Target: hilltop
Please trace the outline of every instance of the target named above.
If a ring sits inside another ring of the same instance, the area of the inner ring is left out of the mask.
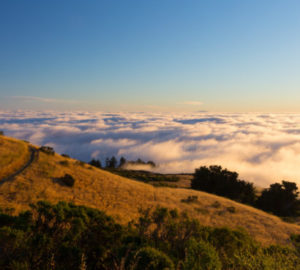
[[[0,135],[0,193],[0,207],[6,211],[17,213],[29,208],[29,204],[42,200],[46,200],[55,203],[59,201],[73,202],[78,205],[83,205],[101,210],[112,216],[119,222],[124,224],[138,217],[140,208],[154,207],[158,205],[170,208],[176,208],[180,211],[185,211],[192,217],[197,219],[204,225],[214,226],[243,227],[253,236],[264,244],[287,244],[292,233],[300,233],[300,226],[284,222],[279,218],[254,208],[217,196],[203,192],[182,188],[157,187],[113,174],[107,171],[96,168],[82,162],[56,154],[52,155],[38,150],[38,148],[26,142],[6,137]],[[74,186],[70,187],[63,185],[57,180],[67,174],[71,175],[75,180]],[[8,177],[17,172],[14,177]]]

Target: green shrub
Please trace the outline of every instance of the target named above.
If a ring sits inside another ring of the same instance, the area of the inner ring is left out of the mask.
[[[213,246],[208,242],[201,240],[197,242],[196,240],[192,238],[189,242],[187,248],[187,252],[185,260],[183,264],[183,270],[196,270],[200,269],[207,270],[217,270],[221,269],[222,265],[217,252]]]
[[[245,232],[241,230],[234,230],[227,228],[215,228],[200,225],[198,221],[190,218],[187,214],[160,207],[153,209],[145,209],[137,222],[132,222],[126,226],[115,223],[113,219],[100,211],[86,207],[63,202],[53,205],[47,202],[40,202],[31,206],[31,210],[15,216],[0,211],[0,268],[5,270],[54,269],[60,270],[69,269],[81,269],[142,270],[167,269],[174,270],[175,266],[179,270],[213,269],[236,270],[295,270],[300,269],[299,247],[300,237],[296,235],[291,238],[297,248],[277,246],[263,247]]]
[[[288,270],[295,270],[300,269],[300,258],[298,253],[293,249],[289,247],[283,247],[275,245],[273,245],[263,249],[263,251],[264,257],[263,262],[266,268],[264,269],[277,270],[285,269]]]
[[[132,268],[135,270],[146,270],[144,269],[151,270],[172,270],[174,269],[174,265],[170,258],[167,255],[160,251],[154,248],[150,247],[144,247],[146,248],[142,248],[136,253],[135,260],[135,266]]]

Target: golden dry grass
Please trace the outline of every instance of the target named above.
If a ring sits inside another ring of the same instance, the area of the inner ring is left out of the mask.
[[[19,169],[26,163],[30,156],[30,152],[29,152],[27,143],[26,143],[22,141],[2,136],[0,136],[0,179],[2,179],[8,176],[13,173]]]
[[[182,211],[187,211],[193,218],[197,218],[203,225],[237,227],[243,227],[253,236],[264,244],[278,243],[287,244],[291,233],[300,233],[300,226],[283,222],[279,218],[256,209],[227,199],[206,193],[187,189],[175,188],[156,188],[150,185],[127,179],[87,165],[80,165],[78,161],[62,157],[58,155],[51,156],[41,152],[38,160],[18,176],[13,181],[4,183],[0,186],[0,208],[15,208],[15,213],[28,208],[29,204],[41,200],[47,200],[53,202],[57,202],[62,200],[100,209],[113,216],[122,224],[139,217],[138,208],[154,207],[158,205],[171,208],[176,208]],[[66,173],[71,174],[76,180],[74,187],[65,187],[55,182],[55,178],[62,177]],[[189,196],[198,196],[198,201],[191,203],[185,203],[181,201]],[[228,207],[235,207],[235,213],[228,211]],[[216,200],[221,206],[216,207]]]

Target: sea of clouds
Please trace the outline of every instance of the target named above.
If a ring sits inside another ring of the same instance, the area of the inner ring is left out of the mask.
[[[26,140],[38,145],[48,145],[54,147],[58,153],[65,153],[77,159],[88,161],[94,158],[103,160],[114,155],[119,158],[123,156],[130,161],[140,158],[146,161],[151,160],[159,164],[157,171],[172,173],[193,172],[195,168],[204,165],[219,165],[238,172],[241,178],[255,183],[263,188],[271,183],[283,180],[294,181],[300,184],[300,114],[226,114],[201,112],[197,113],[116,113],[94,112],[64,112],[0,111],[0,128],[8,136]]]

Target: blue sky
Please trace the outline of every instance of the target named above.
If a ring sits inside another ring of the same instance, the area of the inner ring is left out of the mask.
[[[300,2],[296,0],[266,1],[243,0],[181,1],[174,0],[129,1],[78,1],[74,0],[66,1],[19,1],[1,0],[0,8],[0,109],[68,109],[73,110],[84,109],[114,111],[194,111],[200,110],[232,112],[246,112],[259,111],[282,112],[300,111]]]

